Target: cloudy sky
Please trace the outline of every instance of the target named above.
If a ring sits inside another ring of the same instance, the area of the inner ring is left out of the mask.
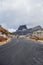
[[[39,25],[43,26],[43,0],[0,0],[0,24],[7,28],[13,28],[17,29],[19,25],[25,24],[29,26],[30,27],[34,26]]]

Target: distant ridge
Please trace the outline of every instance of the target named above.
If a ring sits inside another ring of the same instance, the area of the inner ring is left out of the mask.
[[[27,25],[23,25],[19,26],[18,30],[16,30],[16,32],[11,33],[13,34],[24,35],[32,33],[35,31],[43,29],[40,25],[36,26],[32,28],[29,28],[29,29],[25,26]]]
[[[33,31],[39,30],[43,28],[39,25],[34,27],[33,26]]]

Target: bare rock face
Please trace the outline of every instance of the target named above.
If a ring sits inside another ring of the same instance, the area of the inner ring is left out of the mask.
[[[43,28],[39,25],[35,27],[33,27],[33,31],[41,30]]]
[[[16,34],[21,35],[26,35],[31,33],[31,34],[35,31],[40,30],[43,28],[39,25],[35,27],[31,28],[28,29],[26,26],[27,25],[20,25],[18,29],[19,30],[15,30],[17,31],[12,34]]]
[[[26,30],[27,29],[26,25],[23,25],[19,26],[18,30]]]

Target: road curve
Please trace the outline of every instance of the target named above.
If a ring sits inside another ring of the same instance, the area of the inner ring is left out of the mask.
[[[43,65],[43,44],[40,43],[42,42],[37,42],[29,40],[22,38],[17,38],[19,39],[16,38],[14,39],[10,39],[12,40],[8,43],[2,46],[0,46],[0,65]]]

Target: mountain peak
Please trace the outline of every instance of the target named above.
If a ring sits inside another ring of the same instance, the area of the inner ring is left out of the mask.
[[[43,28],[39,25],[35,27],[33,27],[33,30],[39,30]]]
[[[27,29],[27,26],[25,25],[20,25],[18,29],[19,30]]]

